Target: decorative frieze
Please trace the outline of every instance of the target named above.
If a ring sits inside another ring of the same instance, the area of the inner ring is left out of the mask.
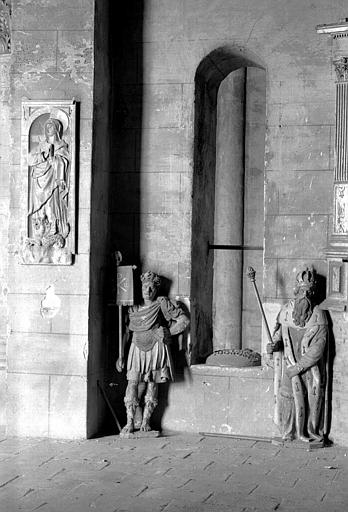
[[[0,0],[0,54],[9,54],[11,50],[11,39],[10,26],[11,8],[11,4],[10,0]]]

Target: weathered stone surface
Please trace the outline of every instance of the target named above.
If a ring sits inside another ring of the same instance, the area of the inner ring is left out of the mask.
[[[328,216],[324,215],[284,215],[280,216],[271,216],[267,217],[265,237],[267,241],[265,251],[266,249],[265,257],[290,258],[317,258],[318,254],[323,253],[326,243],[326,239],[328,224]]]
[[[330,158],[332,157],[333,151],[330,141],[330,127],[326,126],[286,126],[279,128],[270,128],[266,143],[266,169],[278,171],[307,170],[326,170],[330,168]]]
[[[147,5],[148,13],[148,20],[144,27],[144,31],[139,41],[151,42],[154,41],[180,40],[184,38],[184,25],[185,13],[184,9],[186,1],[182,0],[178,0],[172,5],[171,3],[170,15],[168,15],[168,6],[164,3],[156,0],[151,2]]]
[[[11,78],[11,95],[12,101],[11,118],[21,119],[21,98],[26,97],[33,100],[54,99],[70,99],[74,98],[80,105],[80,115],[81,119],[91,119],[92,115],[92,98],[93,100],[92,87],[93,76],[90,69],[88,71],[84,71],[83,78],[77,82],[71,78],[70,73],[54,72],[48,73],[44,71],[39,73],[35,70],[24,73],[12,73]]]
[[[88,295],[74,295],[63,295],[60,297],[61,301],[61,308],[57,315],[52,320],[52,328],[51,332],[59,334],[84,335],[88,335]]]
[[[87,387],[86,378],[77,376],[52,375],[50,378],[50,392],[49,415],[49,437],[56,438],[86,438],[86,419],[87,399],[86,401]]]
[[[57,67],[57,71],[65,72],[69,72],[71,79],[77,83],[85,81],[85,73],[90,73],[93,55],[93,32],[88,30],[68,31],[58,31],[58,36]]]
[[[10,281],[9,288],[11,293],[43,293],[50,283],[54,283],[57,294],[68,294],[73,290],[81,294],[87,294],[89,288],[88,277],[88,272],[89,256],[86,254],[80,254],[76,259],[76,263],[72,266],[68,268],[57,266],[50,266],[20,265],[17,259],[13,257],[9,259],[9,275]]]
[[[267,173],[268,206],[267,213],[279,213],[280,215],[303,214],[316,214],[331,213],[332,209],[332,195],[328,192],[333,190],[333,175],[332,171],[296,171],[285,173],[281,171],[273,171]]]
[[[86,336],[72,335],[68,334],[64,335],[59,335],[50,333],[44,334],[35,333],[31,334],[15,333],[11,335],[8,346],[8,370],[12,373],[43,374],[52,375],[56,374],[65,375],[86,375],[86,364],[88,340]]]
[[[18,0],[15,5],[12,15],[13,30],[35,30],[39,27],[54,31],[57,30],[72,30],[93,29],[93,19],[92,15],[94,0],[76,0],[73,4],[68,0],[61,0],[58,5],[55,0],[38,0],[28,8],[28,0]]]
[[[140,219],[142,232],[144,233],[144,237],[142,241],[141,251],[145,262],[148,260],[155,261],[156,259],[162,261],[175,262],[189,259],[190,249],[187,245],[186,240],[186,236],[190,228],[190,215],[173,214],[151,214],[141,215]]]
[[[186,170],[186,161],[191,158],[190,149],[187,145],[186,140],[187,130],[179,129],[147,129],[142,131],[141,152],[141,166],[142,172],[181,172]]]
[[[20,436],[43,437],[48,435],[49,377],[48,375],[40,375],[16,373],[9,373],[7,377],[7,387],[8,391],[7,402],[7,431],[10,436]]]
[[[90,240],[89,236],[90,224],[90,209],[81,207],[78,211],[78,226],[77,249],[77,254],[89,254],[90,250]]]
[[[79,134],[80,136],[80,140],[79,155],[81,164],[91,165],[92,151],[92,119],[82,119],[79,124],[80,130]],[[83,207],[87,207],[86,203]]]
[[[219,368],[200,365],[191,367],[191,371],[186,374],[186,380],[177,382],[170,386],[168,400],[172,406],[166,410],[163,420],[163,426],[167,428],[192,432],[204,430],[210,432],[217,432],[235,434],[271,436],[275,429],[272,423],[273,411],[273,387],[271,371],[259,368],[245,369]],[[180,413],[185,410],[185,414]]]
[[[19,332],[26,333],[51,333],[51,321],[42,318],[40,313],[41,301],[43,299],[43,295],[37,294],[16,294],[8,293],[8,303],[11,313],[9,324],[12,332],[19,333]]]
[[[178,265],[178,292],[180,296],[182,296],[189,297],[190,293],[191,281],[191,266],[189,262],[185,263],[186,262],[179,262]]]
[[[57,61],[56,62],[57,32],[43,29],[39,31],[12,31],[13,57],[12,71],[16,73],[36,73],[56,71]]]

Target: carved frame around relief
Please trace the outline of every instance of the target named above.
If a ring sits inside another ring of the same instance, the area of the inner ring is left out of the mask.
[[[75,188],[76,176],[76,101],[61,101],[22,101],[21,153],[21,163],[23,167],[23,175],[27,175],[27,193],[26,238],[22,242],[20,252],[20,259],[22,264],[70,265],[74,262],[75,248],[76,214]]]

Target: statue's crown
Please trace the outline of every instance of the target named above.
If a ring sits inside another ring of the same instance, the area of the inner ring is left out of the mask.
[[[156,287],[159,287],[161,283],[161,280],[159,276],[155,273],[151,271],[146,271],[148,272],[143,273],[140,277],[142,283],[148,282],[152,282]]]
[[[313,267],[311,266],[307,266],[307,267],[303,269],[299,272],[298,273],[296,277],[296,288],[304,288],[308,290],[311,290],[315,287],[316,283],[316,273]]]

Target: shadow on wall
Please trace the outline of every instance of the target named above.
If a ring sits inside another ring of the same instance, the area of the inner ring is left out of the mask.
[[[232,72],[241,68],[255,68],[264,69],[265,67],[258,57],[244,49],[231,47],[222,47],[213,51],[202,60],[197,69],[195,77],[194,166],[193,185],[192,222],[192,249],[191,258],[192,262],[191,283],[191,313],[192,317],[191,332],[193,348],[192,353],[192,363],[205,363],[207,356],[213,352],[212,340],[213,336],[213,309],[214,251],[208,251],[208,243],[214,243],[215,180],[216,168],[217,109],[217,96],[221,82]],[[263,189],[263,171],[264,159],[262,155],[262,191]],[[220,245],[227,242],[219,241]]]
[[[92,350],[99,353],[98,360],[93,366],[100,365],[96,370],[100,378],[99,384],[104,390],[117,415],[122,426],[125,422],[125,413],[123,400],[126,384],[124,373],[118,374],[115,369],[115,362],[118,356],[118,309],[116,305],[116,263],[114,255],[115,251],[121,251],[123,258],[122,265],[130,264],[139,266],[139,222],[141,134],[143,111],[143,32],[144,0],[130,0],[121,3],[110,0],[106,3],[99,1],[99,9],[108,9],[108,17],[103,19],[95,29],[98,34],[94,40],[103,47],[96,50],[96,56],[106,48],[109,63],[110,83],[110,96],[108,104],[110,157],[108,166],[103,167],[102,172],[108,175],[95,207],[97,211],[107,205],[106,217],[107,231],[106,247],[97,247],[98,242],[95,243],[95,251],[105,251],[105,262],[103,270],[103,285],[99,284],[100,292],[98,296],[102,327],[97,342],[100,346]],[[98,417],[98,429],[93,428],[93,435],[104,435],[117,432],[115,421],[100,390],[98,390],[98,411],[92,413]],[[101,73],[95,77],[95,84],[103,83],[107,78]],[[97,275],[94,280],[101,281],[101,276]],[[101,105],[106,100],[100,98]],[[95,378],[89,374],[90,380]],[[96,230],[95,237],[99,240]],[[136,283],[140,280],[135,276]],[[98,131],[98,125],[93,128]],[[139,298],[139,288],[137,292]]]

